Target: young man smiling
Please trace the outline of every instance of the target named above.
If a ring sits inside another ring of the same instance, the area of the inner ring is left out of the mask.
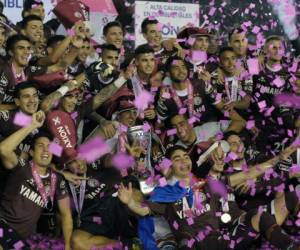
[[[167,150],[166,157],[170,159],[172,163],[167,185],[163,185],[155,188],[149,200],[142,202],[134,201],[131,184],[128,188],[121,184],[118,194],[119,199],[131,210],[135,213],[141,216],[154,215],[161,215],[166,219],[178,243],[180,250],[195,249],[228,249],[234,240],[234,249],[246,249],[250,246],[254,239],[249,232],[256,236],[261,233],[265,235],[268,240],[277,247],[281,249],[299,249],[287,235],[283,234],[280,228],[267,212],[260,213],[256,210],[246,213],[238,208],[230,192],[225,191],[225,194],[220,194],[219,188],[214,188],[216,180],[216,173],[220,170],[219,166],[215,164],[210,173],[210,177],[206,180],[197,180],[191,175],[192,163],[188,153],[181,146],[176,146]],[[230,241],[224,240],[220,231],[222,224],[232,224],[226,230]],[[220,145],[216,150],[218,154],[223,152]],[[147,237],[151,238],[151,229],[149,229]],[[223,159],[224,155],[216,156]]]
[[[32,122],[27,126],[20,129],[8,137],[0,143],[0,155],[3,165],[12,172],[8,178],[3,197],[0,203],[1,224],[4,236],[0,240],[0,244],[6,249],[10,249],[17,246],[21,247],[26,245],[23,240],[35,232],[37,222],[44,208],[52,210],[54,206],[54,202],[58,201],[58,207],[62,217],[62,226],[65,242],[65,249],[70,249],[70,243],[73,225],[69,201],[68,193],[65,187],[64,181],[59,179],[57,175],[51,170],[50,166],[52,159],[52,154],[49,150],[49,145],[51,141],[51,137],[47,134],[38,134],[33,141],[33,147],[30,152],[33,161],[23,161],[19,159],[15,151],[18,145],[33,131],[39,128],[43,125],[45,119],[45,115],[41,110],[32,115]]]
[[[26,80],[27,78],[25,74],[25,69],[28,65],[31,53],[31,48],[32,49],[30,40],[25,36],[17,34],[12,36],[8,38],[6,47],[7,53],[10,57],[10,61],[1,63],[0,72],[0,109],[4,110],[15,107],[11,105],[2,105],[5,104],[13,104],[14,100],[14,89],[15,85],[21,82]]]

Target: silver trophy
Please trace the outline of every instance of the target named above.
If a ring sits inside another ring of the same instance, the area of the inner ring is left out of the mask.
[[[154,185],[149,185],[146,183],[146,179],[151,176],[153,172],[153,168],[151,164],[151,150],[152,144],[151,142],[152,138],[151,133],[151,129],[147,131],[144,131],[144,129],[142,125],[138,126],[136,126],[128,128],[127,135],[128,143],[131,145],[135,143],[137,145],[142,146],[146,153],[138,160],[142,162],[143,162],[145,167],[142,171],[137,169],[135,170],[135,174],[138,179],[139,179],[140,183],[141,191],[145,194],[149,194],[154,189]]]

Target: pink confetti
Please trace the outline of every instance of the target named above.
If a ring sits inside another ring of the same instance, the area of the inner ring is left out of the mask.
[[[163,24],[161,23],[157,23],[157,29],[158,31],[162,31],[163,28]]]
[[[231,152],[228,154],[228,158],[232,159],[230,160],[234,160],[238,159],[237,153],[236,155],[234,152]]]
[[[206,62],[207,60],[207,53],[205,51],[195,50],[197,51],[192,51],[192,55],[191,57],[192,61],[197,62],[201,61],[202,62]]]
[[[290,173],[295,174],[300,173],[300,166],[296,165],[292,165],[292,167],[290,167],[289,171]]]
[[[292,66],[289,68],[288,69],[289,72],[293,73],[297,71],[298,65],[298,61],[294,60]]]
[[[31,125],[32,121],[32,117],[21,112],[17,112],[15,115],[13,122],[15,124],[22,127],[26,127],[30,125]]]
[[[181,115],[185,114],[187,112],[187,108],[180,108],[179,113]]]
[[[249,232],[248,235],[251,237],[255,238],[257,235],[257,234],[253,232]]]
[[[73,112],[72,111],[71,116],[74,121],[78,116],[79,115],[77,111]]]
[[[81,145],[80,146],[78,149],[78,154],[79,158],[85,159],[88,163],[91,163],[98,159],[105,154],[106,154],[110,151],[109,146],[105,143],[101,137],[97,136],[97,137],[91,139],[87,142]]]
[[[148,108],[149,104],[153,102],[154,100],[154,99],[151,93],[147,91],[143,90],[135,99],[134,104],[138,110],[144,110]]]
[[[193,239],[188,240],[187,244],[188,248],[192,248],[193,244],[195,243],[195,239],[191,238]]]
[[[75,35],[75,31],[72,29],[67,29],[67,34],[70,36],[74,36]]]
[[[214,180],[210,178],[208,181],[209,188],[210,188],[212,192],[221,196],[222,197],[227,197],[227,190],[224,184],[221,182],[217,180]]]
[[[249,72],[251,75],[255,75],[259,74],[259,64],[258,59],[254,58],[250,58],[252,59],[248,59],[247,62],[248,67],[249,71]]]
[[[23,242],[21,241],[16,242],[14,245],[13,245],[16,250],[20,250],[25,246]]]
[[[260,29],[260,27],[256,26],[254,26],[252,30],[253,33],[255,34],[259,33]]]
[[[58,144],[54,142],[51,142],[49,145],[49,152],[50,152],[54,155],[60,157],[61,157],[63,151],[63,147]]]
[[[152,127],[148,124],[150,123],[145,122],[143,125],[143,130],[144,132],[148,132],[151,128]]]
[[[177,132],[176,128],[168,130],[167,131],[167,136],[171,136],[176,134]]]
[[[134,165],[134,161],[133,157],[122,152],[121,153],[115,154],[112,159],[112,161],[113,165],[117,167],[117,168],[121,170],[130,168],[131,167]]]
[[[192,217],[189,217],[187,220],[188,225],[190,225],[194,224],[194,221]]]
[[[251,128],[255,127],[255,121],[253,120],[249,120],[248,122],[247,120],[246,127],[248,129],[253,129]]]
[[[200,119],[198,119],[194,116],[188,119],[188,122],[191,126],[193,124],[198,120]]]
[[[173,225],[174,229],[177,230],[178,230],[179,226],[177,222],[175,221],[174,220]]]
[[[277,95],[274,100],[274,102],[278,105],[286,106],[287,107],[300,108],[300,97],[297,95],[292,94],[288,93],[284,93]]]
[[[168,184],[166,179],[167,178],[163,177],[158,180],[159,184],[159,186],[163,187],[167,185]]]
[[[172,165],[172,161],[166,158],[164,158],[159,164],[160,169],[166,170],[170,168]]]
[[[266,106],[266,101],[262,101],[257,103],[260,109],[264,109],[267,105]]]
[[[168,92],[163,92],[162,97],[166,99],[170,99],[171,97],[170,93]]]
[[[285,83],[285,82],[281,77],[277,76],[272,83],[279,88],[283,86]]]
[[[230,240],[230,239],[229,235],[225,234],[224,233],[223,238],[228,241]]]
[[[194,44],[196,39],[192,37],[189,37],[187,41],[187,44],[191,46]]]
[[[283,184],[280,185],[275,187],[274,190],[278,192],[283,192],[285,188],[285,185]]]
[[[213,16],[215,14],[216,10],[216,8],[214,7],[212,7],[209,12],[208,14],[209,16]]]
[[[94,216],[93,218],[93,222],[95,222],[97,224],[101,224],[102,222],[101,217],[97,216]]]

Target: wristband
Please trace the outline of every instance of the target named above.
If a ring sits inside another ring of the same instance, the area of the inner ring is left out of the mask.
[[[116,80],[115,80],[113,84],[118,88],[120,88],[127,80],[122,76],[120,77]]]
[[[69,91],[69,87],[65,86],[61,86],[60,88],[55,91],[59,92],[62,96],[67,95],[65,94]]]

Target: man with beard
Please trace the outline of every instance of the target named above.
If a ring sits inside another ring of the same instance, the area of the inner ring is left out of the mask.
[[[287,136],[287,131],[292,128],[294,124],[291,118],[291,114],[289,108],[282,106],[274,106],[274,97],[279,94],[287,92],[291,92],[291,85],[289,81],[290,76],[286,68],[282,65],[282,60],[284,53],[284,46],[281,37],[276,36],[267,37],[264,47],[265,63],[265,70],[258,75],[253,75],[253,81],[254,85],[251,106],[251,110],[255,118],[255,126],[262,131],[259,135],[258,140],[258,144],[264,149],[266,146],[268,150],[272,150],[276,154],[285,147],[286,140],[284,140]]]
[[[47,113],[53,109],[59,101],[59,109],[69,114],[69,115],[73,114],[74,118],[75,125],[77,130],[77,143],[81,144],[80,143],[83,139],[83,135],[84,123],[83,118],[90,114],[97,109],[106,101],[114,95],[124,84],[131,76],[131,72],[125,72],[109,85],[101,89],[97,94],[87,101],[83,100],[82,86],[75,80],[70,81],[71,89],[67,86],[63,86],[58,89],[50,94],[45,98],[41,104],[42,110]]]
[[[94,95],[98,93],[102,88],[112,83],[118,76],[118,71],[120,60],[120,49],[118,49],[115,45],[111,44],[104,44],[100,46],[101,52],[101,59],[104,64],[103,63],[103,67],[105,64],[107,67],[111,67],[111,71],[113,71],[109,74],[105,74],[105,71],[99,74],[90,76],[87,89]]]
[[[209,105],[206,99],[204,85],[203,83],[197,80],[191,82],[188,77],[188,69],[185,62],[181,57],[175,56],[168,59],[166,63],[166,69],[170,76],[172,83],[168,86],[163,86],[160,91],[158,100],[156,106],[157,111],[159,120],[165,120],[171,116],[180,112],[181,114],[186,113],[189,118],[195,117],[197,120],[196,124],[200,124],[214,119],[214,114],[213,107]]]
[[[138,113],[136,108],[133,103],[134,97],[129,91],[128,95],[121,95],[115,102],[117,103],[111,109],[112,114],[115,128],[115,134],[105,142],[110,146],[112,152],[119,152],[117,151],[126,152],[125,143],[127,140],[127,129],[136,125],[137,125]]]
[[[42,126],[45,119],[45,115],[41,110],[33,114],[31,123],[12,134],[0,143],[0,154],[3,165],[11,171],[6,184],[0,204],[1,227],[3,230],[3,236],[0,240],[0,244],[6,249],[17,248],[21,248],[26,245],[23,240],[35,232],[37,222],[44,208],[53,209],[55,200],[57,200],[59,210],[61,214],[62,227],[65,241],[65,249],[70,249],[70,243],[72,231],[72,219],[69,202],[68,193],[63,184],[64,181],[59,180],[57,175],[51,170],[50,165],[52,159],[52,155],[49,151],[50,138],[48,134],[38,134],[33,141],[33,146],[30,152],[33,161],[22,161],[14,151],[22,141],[31,133]]]
[[[189,69],[189,75],[191,79],[195,75],[193,74],[200,72],[204,70],[211,72],[216,68],[216,59],[214,55],[208,54],[208,49],[210,45],[210,35],[207,30],[203,28],[193,27],[186,27],[178,33],[177,38],[185,41],[179,44],[182,44],[182,46],[187,48],[188,52],[185,58]]]
[[[215,105],[217,109],[225,113],[229,111],[234,110],[241,116],[246,120],[249,115],[247,111],[250,104],[252,93],[253,84],[252,82],[252,78],[243,79],[240,74],[241,73],[238,69],[236,61],[236,55],[234,51],[231,47],[223,47],[219,53],[219,68],[212,73],[209,85],[206,89],[207,92],[210,97],[210,101]],[[225,77],[224,79],[220,79],[219,74],[223,74]]]
[[[248,44],[248,40],[246,32],[241,28],[234,28],[230,33],[229,31],[228,38],[229,46],[232,47],[237,57],[237,63],[239,67],[243,67],[244,69],[248,70],[247,60],[254,57],[254,55],[255,51],[250,51]]]
[[[215,180],[208,180],[208,184],[203,180],[196,180],[191,174],[192,162],[184,148],[176,146],[167,150],[166,157],[172,161],[171,173],[168,179],[168,184],[154,189],[153,193],[149,200],[142,202],[137,202],[133,199],[132,186],[126,187],[121,184],[118,193],[119,199],[131,210],[135,213],[141,216],[154,215],[161,215],[166,219],[179,245],[179,249],[227,249],[231,243],[223,239],[219,231],[221,220],[226,222],[224,216],[219,217],[214,215],[219,212],[221,196],[208,185]],[[231,206],[230,208],[228,203],[234,202],[224,197],[222,203],[227,203],[227,207],[222,209],[223,215],[231,212],[239,221],[244,220],[245,225],[240,225],[237,221],[233,228],[228,229],[230,239],[235,242],[235,249],[246,249],[254,239],[247,232],[262,233],[272,244],[281,249],[297,249],[292,240],[286,235],[282,233],[281,229],[267,212],[260,213],[256,211],[242,215],[244,211],[236,212],[231,210],[239,208]],[[212,190],[207,192],[207,188]],[[150,229],[148,234],[152,234]],[[151,239],[151,235],[147,236]],[[237,240],[240,238],[244,240]]]
[[[299,176],[299,173],[290,170],[292,163],[290,156],[296,149],[295,147],[291,146],[285,149],[280,155],[268,160],[258,159],[255,164],[251,163],[245,157],[245,150],[244,145],[241,139],[237,134],[231,133],[227,134],[227,141],[230,147],[231,157],[227,164],[228,165],[225,170],[228,180],[229,185],[236,190],[237,201],[241,207],[248,211],[251,209],[261,205],[266,206],[266,209],[276,218],[277,222],[281,225],[289,213],[294,214],[299,210],[299,201],[295,192],[287,191],[284,193],[286,183],[291,179]],[[278,188],[283,185],[283,189]]]
[[[192,171],[197,177],[202,178],[207,175],[207,169],[205,166],[197,167],[197,161],[200,155],[214,143],[214,142],[218,140],[218,135],[229,130],[234,130],[234,126],[231,121],[225,120],[218,122],[208,122],[203,124],[199,126],[195,126],[187,121],[189,120],[183,115],[177,114],[169,118],[170,125],[174,128],[176,128],[176,135],[178,139],[174,144],[184,147],[187,151],[192,161],[193,165]],[[239,125],[236,127],[240,127]]]

